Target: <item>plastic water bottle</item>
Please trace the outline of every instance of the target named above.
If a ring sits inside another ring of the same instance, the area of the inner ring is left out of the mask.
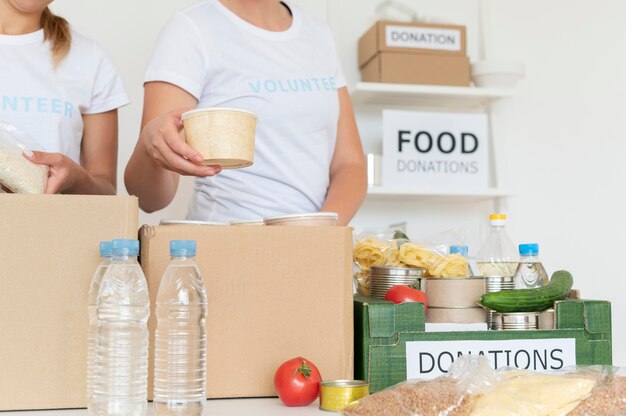
[[[544,286],[549,282],[549,278],[542,264],[539,259],[539,246],[535,243],[528,244],[519,244],[519,252],[521,256],[515,276],[515,285],[516,289],[535,288]]]
[[[171,261],[164,273],[158,290],[156,309],[157,324],[155,343],[155,363],[154,400],[156,413],[160,416],[171,415],[201,416],[206,398],[206,335],[207,293],[199,269],[194,259],[196,254],[196,242],[187,240],[172,240],[170,244]]]
[[[491,214],[489,218],[491,230],[488,236],[477,255],[477,266],[481,275],[487,277],[514,277],[518,264],[518,256],[517,251],[506,231],[506,215],[502,214]]]
[[[112,241],[113,251],[113,258],[103,277],[97,300],[97,314],[98,322],[95,375],[93,391],[93,407],[96,415],[135,416],[145,416],[147,407],[148,332],[147,323],[150,312],[150,303],[146,279],[137,261],[139,241],[121,239]]]
[[[459,276],[461,277],[474,276],[473,270],[472,269],[467,258],[468,256],[468,246],[466,245],[452,245],[449,249],[450,254],[459,254],[465,258],[468,261],[467,274],[466,276]]]
[[[89,414],[93,413],[93,387],[95,366],[96,350],[97,320],[97,298],[103,276],[112,258],[112,241],[105,241],[100,243],[99,248],[100,256],[101,260],[91,280],[88,297],[88,343],[87,366],[87,407]]]

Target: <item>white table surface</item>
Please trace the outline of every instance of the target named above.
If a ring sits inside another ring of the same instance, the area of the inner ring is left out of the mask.
[[[328,416],[337,415],[337,413],[323,411],[318,409],[319,403],[317,400],[308,406],[302,407],[286,407],[277,398],[268,398],[256,399],[253,398],[249,399],[230,399],[208,400],[204,409],[203,416],[318,416],[323,415]],[[0,412],[0,416],[87,416],[87,409],[68,409],[64,410],[50,410],[30,411],[8,412]],[[147,416],[154,416],[155,414],[151,402],[148,407]]]

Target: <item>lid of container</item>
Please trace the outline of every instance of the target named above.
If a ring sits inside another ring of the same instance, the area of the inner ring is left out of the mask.
[[[100,257],[111,257],[113,254],[113,248],[112,241],[104,241],[100,242],[99,247]]]
[[[449,250],[450,254],[459,254],[465,257],[467,257],[468,253],[468,246],[466,245],[452,245]]]
[[[520,255],[527,256],[531,256],[538,255],[539,253],[539,247],[537,243],[527,243],[525,244],[520,244],[519,247],[519,251]]]
[[[251,115],[256,118],[257,114],[251,111],[238,108],[226,107],[212,107],[210,108],[201,108],[192,110],[185,112],[181,115],[181,120],[184,120],[190,116],[196,114],[205,112],[224,111],[228,111],[244,113]]]
[[[326,387],[364,387],[369,386],[369,382],[361,380],[325,380],[321,382],[320,381],[320,385]]]
[[[113,255],[122,256],[137,256],[139,252],[139,241],[135,239],[112,239],[112,245]]]
[[[264,220],[262,219],[256,219],[255,220],[251,220],[231,221],[230,224],[233,225],[254,225],[256,224],[260,225],[264,225]]]
[[[397,276],[411,276],[420,277],[424,275],[425,269],[421,268],[405,268],[383,267],[371,267],[371,274],[374,275]]]
[[[179,256],[187,256],[191,257],[195,256],[196,252],[196,240],[170,240],[170,254],[172,257]]]
[[[264,218],[264,223],[284,220],[301,219],[318,219],[318,218],[338,220],[338,214],[333,212],[313,212],[315,213],[292,214],[288,215],[276,216]]]
[[[468,277],[423,277],[422,279],[430,281],[456,281],[461,280],[465,281],[476,280],[485,280],[485,276],[472,276]]]
[[[505,214],[490,214],[489,217],[490,225],[495,226],[499,226],[506,225],[506,220],[507,218]]]
[[[209,221],[205,221],[183,220],[161,220],[159,225],[228,225],[227,223],[213,222]]]

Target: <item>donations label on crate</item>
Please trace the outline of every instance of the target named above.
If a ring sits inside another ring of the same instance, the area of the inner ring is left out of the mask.
[[[432,379],[446,374],[454,360],[463,355],[481,355],[487,357],[493,368],[512,367],[537,371],[543,371],[558,370],[568,366],[576,365],[576,347],[574,338],[532,339],[480,341],[476,340],[454,341],[415,341],[406,343],[406,357],[407,379]]]
[[[487,114],[481,114],[420,112],[383,110],[383,145],[382,186],[389,188],[406,188],[423,191],[455,190],[460,191],[468,189],[483,190],[489,188],[489,143]]]
[[[385,42],[388,47],[425,49],[448,51],[460,51],[462,47],[462,35],[461,30],[457,29],[413,26],[387,25],[385,28]]]

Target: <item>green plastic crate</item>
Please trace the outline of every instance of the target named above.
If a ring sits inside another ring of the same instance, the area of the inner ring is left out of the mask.
[[[457,344],[452,341],[462,341],[459,345],[469,345],[476,341],[495,341],[491,345],[496,348],[513,340],[517,343],[539,344],[536,340],[554,340],[542,342],[556,344],[563,342],[575,349],[575,364],[580,365],[612,365],[611,320],[611,304],[606,301],[582,300],[568,300],[557,302],[555,309],[556,330],[500,331],[442,332],[425,332],[425,319],[423,305],[419,303],[405,303],[396,305],[390,302],[373,298],[356,296],[354,302],[355,336],[355,378],[370,381],[370,392],[376,392],[407,379],[407,342],[420,341],[436,341],[430,344],[445,351],[439,355],[429,354],[437,360],[451,361],[462,351],[447,351],[447,346]],[[479,353],[502,358],[501,364],[507,361],[513,362],[512,352],[519,355],[518,366],[524,367],[527,353],[529,368],[547,366],[557,370],[560,359],[559,349],[526,351],[509,350],[505,349],[483,351]],[[420,352],[419,357],[422,371],[430,364],[428,352]],[[477,353],[463,350],[462,353]],[[415,355],[413,347],[411,357]]]

